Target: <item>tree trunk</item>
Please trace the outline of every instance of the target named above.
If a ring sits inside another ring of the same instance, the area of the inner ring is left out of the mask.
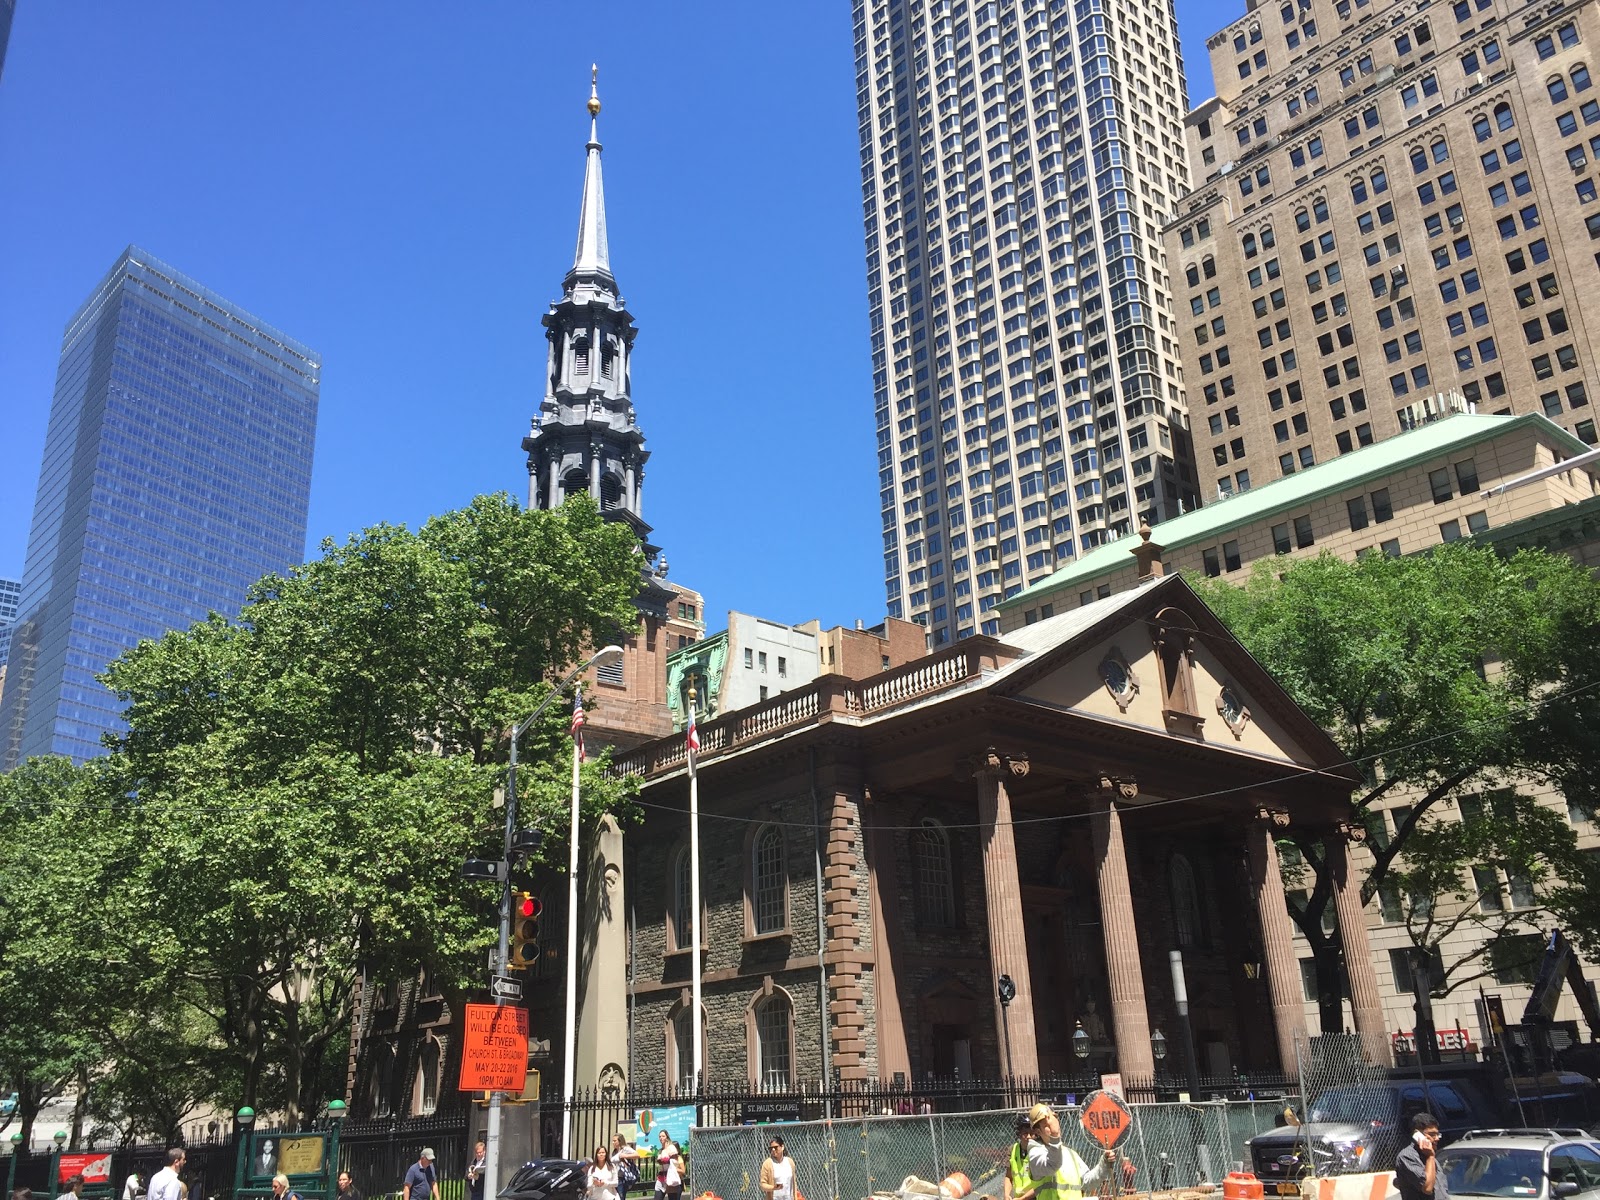
[[[69,1149],[75,1152],[81,1149],[84,1119],[89,1096],[89,1079],[87,1066],[79,1066],[76,1071],[76,1091],[69,1140]]]
[[[1313,948],[1318,998],[1319,1026],[1322,1033],[1342,1033],[1344,1028],[1342,972],[1342,954],[1340,943],[1333,938],[1324,936]]]

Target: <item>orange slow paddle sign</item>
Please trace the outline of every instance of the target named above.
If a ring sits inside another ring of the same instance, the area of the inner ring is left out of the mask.
[[[1131,1111],[1123,1101],[1108,1091],[1098,1090],[1089,1095],[1083,1107],[1080,1122],[1087,1135],[1106,1150],[1116,1149],[1132,1131],[1133,1119]]]

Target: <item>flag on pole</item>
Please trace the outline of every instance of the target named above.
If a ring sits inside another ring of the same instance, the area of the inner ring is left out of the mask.
[[[688,709],[688,721],[686,735],[686,747],[692,763],[693,757],[698,753],[700,746],[697,730],[695,708],[693,701],[691,699]]]
[[[575,692],[574,701],[574,706],[570,730],[579,763],[587,760],[583,734],[583,729],[585,722],[585,712],[582,699],[581,687]]]

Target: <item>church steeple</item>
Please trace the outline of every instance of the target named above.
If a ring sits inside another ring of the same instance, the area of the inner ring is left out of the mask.
[[[597,122],[601,107],[597,92],[597,66],[593,66],[591,81],[591,95],[587,107],[591,120],[577,246],[572,270],[569,274],[569,283],[581,276],[602,279],[615,287],[610,270],[601,161],[602,146],[598,139]]]
[[[563,280],[562,295],[542,318],[548,343],[545,391],[529,435],[523,441],[530,478],[529,507],[554,508],[573,492],[588,491],[607,518],[630,523],[649,557],[658,551],[649,542],[651,528],[642,519],[643,466],[649,456],[631,404],[630,359],[636,329],[611,273],[597,124],[600,109],[595,68],[587,107],[591,121],[574,264]]]

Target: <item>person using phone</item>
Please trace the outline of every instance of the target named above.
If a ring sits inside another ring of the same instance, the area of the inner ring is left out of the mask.
[[[1438,1121],[1431,1113],[1420,1112],[1411,1120],[1411,1142],[1400,1151],[1396,1159],[1395,1184],[1402,1200],[1448,1200],[1449,1195],[1444,1175],[1439,1172],[1436,1152],[1440,1136]]]

